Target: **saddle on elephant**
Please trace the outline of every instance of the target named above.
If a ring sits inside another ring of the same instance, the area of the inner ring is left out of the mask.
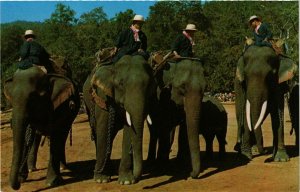
[[[98,64],[103,65],[107,64],[111,64],[112,63],[112,59],[115,53],[114,48],[115,47],[110,47],[106,48],[100,49],[95,53],[95,55],[97,63]]]
[[[55,55],[54,55],[50,57],[51,69],[52,70],[48,72],[54,73],[65,76],[71,79],[72,77],[72,72],[70,67],[65,58],[66,57]]]
[[[267,41],[270,42],[272,46],[272,47],[277,55],[284,55],[284,46],[285,42],[284,39],[278,38],[273,38]],[[245,37],[246,41],[245,39],[245,46],[247,47],[253,45],[254,45],[255,42],[253,38]]]

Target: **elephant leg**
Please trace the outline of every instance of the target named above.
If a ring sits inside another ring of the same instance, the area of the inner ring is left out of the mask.
[[[98,109],[95,116],[96,120],[96,136],[95,140],[96,150],[96,162],[94,172],[94,180],[99,183],[105,183],[110,182],[111,174],[109,169],[108,162],[110,158],[110,156],[111,146],[109,146],[112,142],[113,141],[108,138],[108,116],[109,114],[105,111]]]
[[[273,134],[273,148],[274,146],[273,153],[273,157],[274,161],[283,162],[289,161],[289,157],[286,151],[284,144],[284,140],[283,121],[284,123],[283,116],[283,107],[279,107],[279,108],[276,113],[271,113],[271,118]]]
[[[148,150],[147,162],[154,162],[156,158],[156,151],[158,136],[157,127],[153,125],[148,125],[150,134],[150,138]]]
[[[251,142],[251,133],[247,126],[245,125],[246,129],[245,127],[244,132],[242,139],[241,150],[241,154],[245,156],[246,158],[250,160],[252,159]]]
[[[159,165],[163,167],[168,164],[169,159],[169,155],[171,147],[171,145],[170,140],[171,142],[170,135],[170,129],[171,131],[173,127],[169,127],[171,126],[164,124],[166,125],[162,125],[164,126],[159,127],[159,136],[158,145],[157,158]]]
[[[219,157],[220,159],[224,159],[226,155],[226,151],[225,147],[226,143],[226,140],[224,135],[217,134],[216,136],[219,144]]]
[[[68,137],[69,131],[67,131],[63,133],[61,141],[60,146],[63,146],[60,151],[60,156],[59,154],[60,160],[60,170],[64,170],[67,169],[67,165],[66,160],[65,150],[66,142]],[[71,128],[70,124],[65,126],[70,128],[68,130],[72,129]]]
[[[38,149],[40,144],[42,135],[38,133],[36,133],[35,136],[33,143],[33,144],[29,153],[27,163],[29,172],[32,172],[37,170],[36,166],[37,158]]]
[[[132,169],[133,165],[133,153],[132,149],[130,131],[132,131],[130,127],[126,126],[125,127],[123,131],[123,135],[122,152],[122,156],[119,168],[119,175],[118,182],[123,185],[127,185],[135,183],[136,181],[134,177]]]
[[[244,111],[246,106],[245,105],[245,92],[243,88],[243,83],[236,79],[235,80],[235,91],[237,96],[236,99],[235,103],[236,113],[237,124],[238,128],[237,133],[237,139],[236,143],[234,147],[234,150],[240,153],[241,151],[242,136],[243,137],[242,131],[244,128],[245,115]]]
[[[64,143],[62,138],[64,134],[63,134],[60,132],[54,132],[50,137],[50,156],[47,173],[46,181],[46,185],[49,186],[56,186],[62,183],[63,180],[60,174],[60,162],[61,158],[60,157],[62,148],[66,147],[65,146],[61,144]]]
[[[188,142],[187,129],[185,121],[184,123],[181,123],[179,127],[178,144],[178,150],[177,159],[184,162],[190,162],[190,151]]]
[[[205,153],[207,158],[210,159],[214,158],[213,157],[213,146],[214,134],[212,133],[203,133],[203,136],[205,140],[206,144],[206,153]]]

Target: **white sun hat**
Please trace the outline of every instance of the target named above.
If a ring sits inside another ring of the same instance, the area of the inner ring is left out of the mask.
[[[24,37],[30,35],[31,35],[35,36],[34,32],[32,31],[34,30],[26,30],[24,36]]]
[[[250,23],[252,20],[256,19],[260,21],[261,21],[260,17],[259,17],[255,15],[254,15],[250,17],[248,21]]]
[[[144,17],[141,15],[135,15],[133,19],[133,21],[144,21]]]
[[[186,28],[182,30],[196,31],[197,31],[196,26],[193,24],[187,24]]]

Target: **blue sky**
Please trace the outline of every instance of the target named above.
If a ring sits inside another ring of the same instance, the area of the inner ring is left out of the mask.
[[[0,22],[5,23],[11,22],[19,20],[26,21],[38,21],[42,22],[46,19],[49,19],[51,15],[55,10],[55,5],[58,3],[62,3],[68,6],[76,12],[76,18],[79,18],[82,13],[88,12],[97,7],[103,7],[104,12],[107,14],[108,18],[114,17],[116,13],[122,12],[128,9],[132,9],[136,14],[141,14],[147,17],[149,13],[149,7],[155,4],[155,1],[4,1],[0,0],[1,15]]]

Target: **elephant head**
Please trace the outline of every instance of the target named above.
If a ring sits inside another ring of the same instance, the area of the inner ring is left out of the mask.
[[[12,78],[6,81],[4,88],[6,98],[11,102],[13,110],[12,111],[13,148],[13,155],[10,176],[10,181],[12,189],[20,189],[20,181],[27,178],[22,178],[23,166],[20,165],[26,162],[26,152],[29,148],[27,135],[29,131],[29,128],[33,133],[36,129],[44,134],[49,135],[52,131],[49,129],[51,121],[53,121],[53,114],[56,108],[70,97],[74,92],[74,88],[70,80],[53,76],[46,75],[39,67],[32,67],[26,70],[17,70]],[[54,84],[59,84],[59,86],[54,86]],[[31,133],[30,137],[35,134]],[[35,130],[31,130],[33,126]]]
[[[250,146],[254,143],[256,143],[260,153],[263,153],[263,142],[261,125],[268,114],[271,114],[273,134],[274,134],[274,145],[279,145],[274,147],[284,150],[283,135],[283,96],[284,92],[281,88],[282,82],[287,80],[291,74],[295,69],[294,64],[290,62],[283,62],[285,58],[279,58],[271,48],[267,47],[263,47],[251,46],[245,51],[244,56],[239,59],[237,69],[235,85],[236,95],[237,93],[236,104],[237,119],[239,128],[238,135],[238,142],[241,142],[245,144],[244,149],[244,153],[250,160],[252,157]],[[250,140],[250,138],[255,138],[250,136],[253,131],[256,139]],[[286,158],[286,154],[281,154],[282,158]]]
[[[169,69],[163,71],[163,81],[166,87],[170,89],[171,93],[170,100],[175,103],[178,109],[183,109],[183,113],[185,114],[187,130],[187,135],[190,152],[192,166],[192,170],[191,175],[194,178],[198,176],[200,172],[200,159],[199,136],[199,129],[200,121],[201,105],[206,85],[206,81],[204,77],[204,71],[202,65],[199,61],[195,60],[183,60],[177,63],[171,63]]]
[[[142,144],[144,121],[148,113],[149,107],[149,102],[154,84],[152,74],[152,70],[149,65],[141,55],[133,56],[125,55],[117,62],[111,65],[98,67],[93,74],[87,79],[84,85],[84,99],[87,107],[90,111],[89,117],[93,116],[91,109],[95,106],[95,124],[91,123],[93,121],[90,117],[91,127],[96,130],[96,148],[97,160],[95,168],[95,179],[104,177],[103,168],[106,163],[103,157],[107,155],[103,149],[103,147],[99,148],[98,146],[108,146],[106,140],[101,137],[107,137],[106,133],[109,126],[107,125],[108,114],[105,118],[101,118],[107,113],[106,111],[109,105],[114,106],[124,119],[115,123],[118,124],[122,124],[120,128],[124,126],[123,140],[130,143],[123,144],[123,151],[120,168],[120,174],[124,173],[123,166],[124,168],[123,162],[128,160],[128,157],[123,157],[128,155],[130,151],[130,146],[132,146],[133,154],[133,169],[131,174],[133,174],[134,180],[138,180],[142,173]],[[126,176],[119,175],[119,179],[120,183],[127,182]],[[129,183],[133,183],[130,179]]]

